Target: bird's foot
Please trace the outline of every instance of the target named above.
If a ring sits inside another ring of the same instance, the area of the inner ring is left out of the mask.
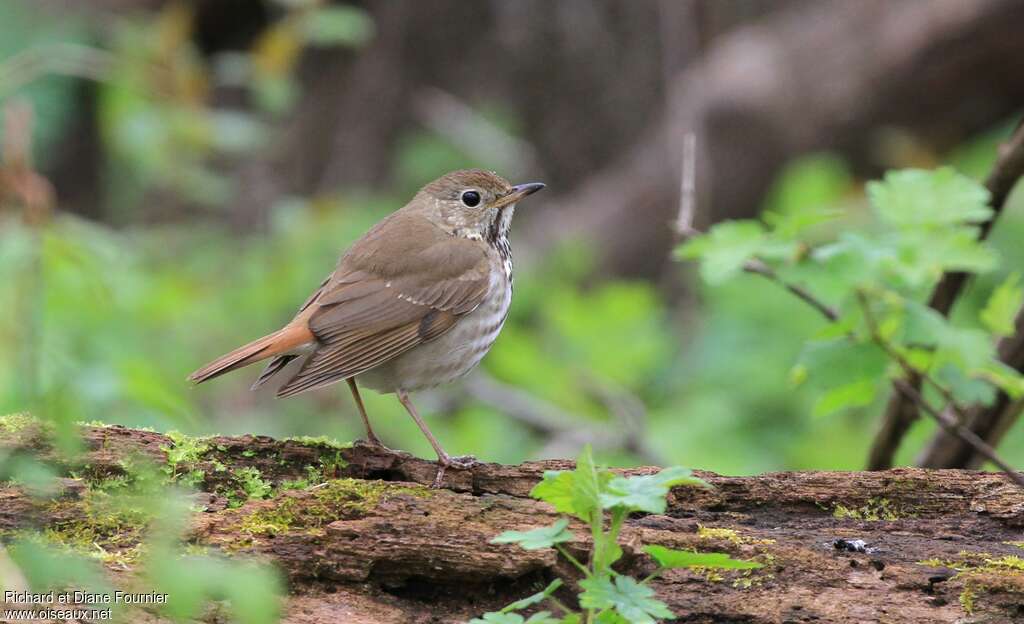
[[[372,434],[367,436],[365,443],[369,446],[388,454],[395,454],[398,452],[388,447],[382,443],[380,439],[375,435]]]
[[[438,468],[434,481],[431,487],[437,489],[442,488],[445,472],[449,467],[458,470],[469,470],[480,463],[474,456],[469,455],[452,457],[452,456],[445,455],[440,457],[437,462]]]

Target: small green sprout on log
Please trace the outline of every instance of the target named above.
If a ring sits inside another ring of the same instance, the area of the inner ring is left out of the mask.
[[[579,612],[560,601],[554,594],[565,582],[557,578],[542,591],[473,620],[469,624],[648,624],[674,617],[667,605],[657,598],[650,582],[668,569],[685,568],[746,570],[762,567],[760,563],[733,559],[724,553],[703,553],[675,550],[659,545],[646,545],[643,550],[659,565],[655,571],[640,581],[618,572],[612,566],[624,555],[618,539],[626,517],[635,512],[664,513],[667,505],[666,499],[671,487],[684,485],[702,487],[711,487],[682,467],[671,467],[652,475],[624,477],[595,466],[590,449],[586,448],[577,460],[576,469],[571,471],[548,471],[531,492],[531,496],[554,506],[563,516],[551,525],[527,531],[506,531],[491,541],[498,544],[515,543],[527,550],[553,548],[584,575],[579,582]],[[564,546],[577,537],[569,530],[571,516],[578,519],[589,528],[591,544],[588,557],[581,561]],[[550,610],[537,611],[527,618],[517,612],[545,602],[562,614],[557,616]]]

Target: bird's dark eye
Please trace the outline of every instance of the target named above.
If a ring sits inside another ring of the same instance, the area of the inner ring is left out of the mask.
[[[464,204],[469,207],[474,207],[479,204],[481,199],[480,194],[476,191],[470,190],[462,193],[461,199]]]

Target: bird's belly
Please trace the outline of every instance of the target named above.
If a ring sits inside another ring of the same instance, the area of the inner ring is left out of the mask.
[[[413,391],[428,388],[453,381],[467,374],[476,367],[495,341],[503,325],[511,301],[511,289],[506,286],[456,323],[451,329],[436,339],[421,345],[357,377],[360,384],[380,392],[393,392],[399,389]]]

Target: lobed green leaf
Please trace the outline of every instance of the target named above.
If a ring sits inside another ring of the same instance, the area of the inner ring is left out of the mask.
[[[643,548],[661,566],[665,568],[708,568],[739,570],[756,569],[764,566],[760,563],[749,561],[734,559],[725,553],[703,553],[670,549],[659,545],[648,545]]]
[[[563,518],[548,526],[526,531],[506,531],[491,540],[491,543],[501,544],[506,543],[515,543],[527,550],[535,550],[552,547],[556,544],[572,540],[574,536],[567,528],[570,521]]]

